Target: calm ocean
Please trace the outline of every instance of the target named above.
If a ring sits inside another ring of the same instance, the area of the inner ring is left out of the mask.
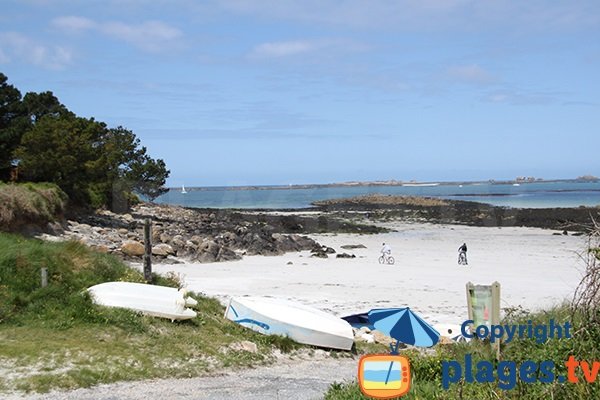
[[[313,201],[369,194],[414,195],[473,201],[501,206],[527,208],[594,206],[600,205],[600,182],[562,182],[547,182],[521,183],[518,187],[511,184],[469,184],[457,185],[441,184],[437,186],[366,186],[320,187],[307,189],[281,188],[240,189],[232,187],[187,188],[188,193],[182,194],[180,189],[173,189],[158,198],[155,202],[193,207],[222,208],[264,208],[277,209],[310,207]]]

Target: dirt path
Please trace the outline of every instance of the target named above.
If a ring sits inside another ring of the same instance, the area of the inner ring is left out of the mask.
[[[31,400],[152,400],[239,399],[321,399],[331,383],[352,380],[356,377],[358,359],[325,359],[321,360],[312,360],[288,361],[271,366],[226,373],[222,375],[187,379],[170,379],[134,382],[123,382],[64,392],[53,392],[40,395],[7,395],[6,400],[24,399]]]

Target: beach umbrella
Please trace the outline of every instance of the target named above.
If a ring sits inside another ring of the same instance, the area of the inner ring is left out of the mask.
[[[400,342],[420,347],[431,347],[437,343],[441,334],[409,308],[397,308],[379,309],[371,310],[368,314],[369,322],[374,325],[375,329],[383,333],[388,335],[397,341],[395,349],[392,347],[392,354],[397,354],[397,350]]]
[[[407,307],[405,308],[399,308],[379,309],[371,310],[368,314],[369,321],[374,325],[375,329],[397,340],[395,348],[390,343],[391,354],[398,354],[398,349],[400,342],[421,347],[431,347],[437,343],[440,335],[437,331],[421,318]],[[387,385],[393,364],[391,361],[386,378],[385,383]]]

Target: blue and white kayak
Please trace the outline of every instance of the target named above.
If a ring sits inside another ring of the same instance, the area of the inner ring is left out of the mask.
[[[286,336],[299,343],[334,349],[350,350],[354,342],[353,330],[349,323],[340,318],[317,309],[295,302],[282,299],[259,297],[236,297],[230,299],[225,314],[226,318],[265,335],[279,335]]]

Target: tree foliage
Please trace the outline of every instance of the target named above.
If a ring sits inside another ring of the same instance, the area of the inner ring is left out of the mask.
[[[134,193],[153,199],[166,191],[164,185],[169,173],[163,160],[155,160],[147,154],[147,150],[133,132],[122,127],[110,128],[103,122],[77,116],[66,108],[51,92],[29,93],[22,97],[19,90],[8,84],[5,76],[0,73],[0,169],[18,164],[21,179],[34,182],[53,182],[68,194],[71,200],[80,205],[96,207],[106,206],[119,209],[126,209]]]

